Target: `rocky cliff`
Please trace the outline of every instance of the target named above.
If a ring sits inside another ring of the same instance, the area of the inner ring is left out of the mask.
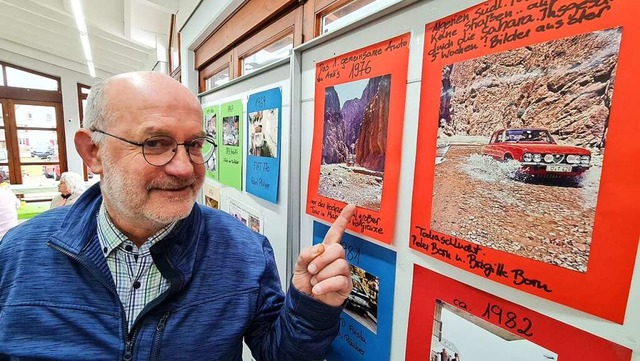
[[[493,131],[505,127],[543,127],[548,129],[560,143],[596,148],[603,148],[608,123],[622,29],[617,28],[593,32],[523,47],[446,66],[443,71],[440,111],[440,125],[448,135],[474,135],[490,136]]]
[[[355,143],[359,134],[364,112],[364,110],[366,103],[357,98],[345,102],[341,111],[345,126],[345,143],[350,145]]]
[[[337,93],[333,87],[327,87],[325,90],[325,97],[323,139],[322,164],[328,164],[341,163],[345,162],[348,154],[348,149],[345,142],[345,127],[340,108],[340,101]]]
[[[391,75],[386,75],[373,79],[372,78],[362,94],[371,94],[371,97],[365,107],[359,134],[356,144],[356,164],[371,170],[383,172],[386,152],[389,109],[390,87]]]

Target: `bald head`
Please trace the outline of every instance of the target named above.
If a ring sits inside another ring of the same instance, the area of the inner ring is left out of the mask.
[[[87,100],[84,127],[91,130],[96,129],[108,129],[114,122],[123,121],[132,121],[126,115],[134,113],[139,109],[143,109],[163,103],[168,109],[189,107],[200,110],[200,105],[196,96],[180,83],[174,79],[161,73],[144,71],[146,72],[134,72],[119,74],[93,86]],[[94,133],[95,140],[99,141],[102,137],[100,133]]]

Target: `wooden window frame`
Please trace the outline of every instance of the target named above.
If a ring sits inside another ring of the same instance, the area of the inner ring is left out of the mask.
[[[5,77],[5,84],[8,84],[6,77],[6,67],[10,67],[55,80],[58,85],[58,90],[46,90],[16,87],[5,85],[0,87],[0,99],[4,114],[4,123],[5,139],[7,144],[8,158],[6,164],[9,168],[9,179],[12,184],[22,184],[21,162],[19,149],[18,130],[40,130],[56,132],[58,152],[58,163],[62,172],[67,170],[67,160],[62,98],[61,82],[59,77],[0,61],[1,68]],[[56,116],[56,128],[31,127],[18,127],[15,117],[15,104],[55,107]],[[30,162],[24,164],[25,166],[40,165],[49,165],[53,162]]]
[[[168,60],[169,72],[170,76],[179,81],[181,73],[181,53],[180,44],[181,46],[180,34],[177,30],[176,25],[176,15],[172,13],[171,18],[170,33],[168,51]],[[173,49],[177,44],[178,59],[178,63],[177,65],[173,63]]]
[[[234,14],[196,50],[196,68],[199,72],[199,92],[205,91],[205,79],[229,66],[230,79],[235,79],[243,74],[243,59],[289,34],[293,34],[293,47],[303,43],[303,6],[294,1],[286,0],[271,1],[261,8],[256,5],[266,2],[254,0],[247,3]],[[260,24],[261,28],[251,27],[252,33],[242,26],[252,27],[245,24]],[[275,9],[281,12],[277,14],[267,12]],[[217,44],[216,52],[212,50],[212,44]],[[256,20],[258,19],[272,19],[268,22]],[[242,18],[248,14],[252,15],[247,18]],[[235,39],[228,39],[232,34]],[[256,10],[259,14],[255,14]]]
[[[90,86],[79,83],[77,83],[78,106],[79,114],[79,124],[81,129],[84,124],[84,114],[85,110],[83,104],[83,100],[86,100],[88,98],[88,94],[84,94],[81,89],[86,89],[90,90],[91,88]],[[83,162],[83,176],[85,183],[88,179],[87,164]]]
[[[31,91],[54,92],[61,92],[61,82],[60,78],[55,76],[34,70],[26,68],[12,64],[0,61],[0,65],[2,65],[2,69],[4,78],[5,87],[13,89],[28,89]],[[29,73],[43,77],[48,78],[57,82],[57,90],[48,90],[36,89],[17,87],[8,86],[8,81],[7,76],[6,67],[9,67]]]
[[[195,49],[195,68],[199,70],[209,64],[213,59],[217,59],[221,54],[225,53],[244,40],[263,29],[285,14],[296,11],[301,6],[297,0],[252,0],[247,1],[221,24],[206,40]]]
[[[295,20],[296,10],[287,14],[286,14],[248,39],[236,46],[233,51],[235,60],[236,73],[238,76],[243,75],[243,59],[251,55],[272,44],[290,34],[293,34],[294,40],[294,46],[296,45]]]
[[[232,53],[233,52],[229,51],[199,71],[199,92],[203,92],[206,91],[206,81],[207,79],[225,69],[229,69],[229,76],[232,80],[236,75],[232,66]]]

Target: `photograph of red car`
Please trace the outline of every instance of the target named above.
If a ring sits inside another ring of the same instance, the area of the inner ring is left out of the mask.
[[[591,248],[592,233],[605,149],[622,29],[612,28],[530,45],[443,66],[430,229],[490,248],[580,272],[586,272]]]
[[[492,134],[489,143],[482,150],[482,154],[489,156],[497,160],[506,162],[514,160],[520,163],[515,175],[520,180],[541,179],[559,179],[573,181],[579,185],[581,175],[590,168],[591,151],[582,147],[557,144],[547,129],[537,128],[513,128],[511,129],[501,129]]]

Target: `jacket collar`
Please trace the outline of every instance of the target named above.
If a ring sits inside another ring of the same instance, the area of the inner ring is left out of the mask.
[[[105,270],[106,263],[96,255],[101,251],[97,235],[97,216],[102,200],[100,183],[97,183],[84,192],[80,198],[72,205],[62,223],[59,231],[52,235],[51,242],[67,251],[80,256],[85,256],[92,260],[99,269]],[[202,213],[198,205],[194,205],[190,214],[181,222],[164,238],[151,247],[151,251],[155,258],[161,257],[174,267],[182,280],[182,286],[190,279],[194,268],[200,236],[203,226]]]

